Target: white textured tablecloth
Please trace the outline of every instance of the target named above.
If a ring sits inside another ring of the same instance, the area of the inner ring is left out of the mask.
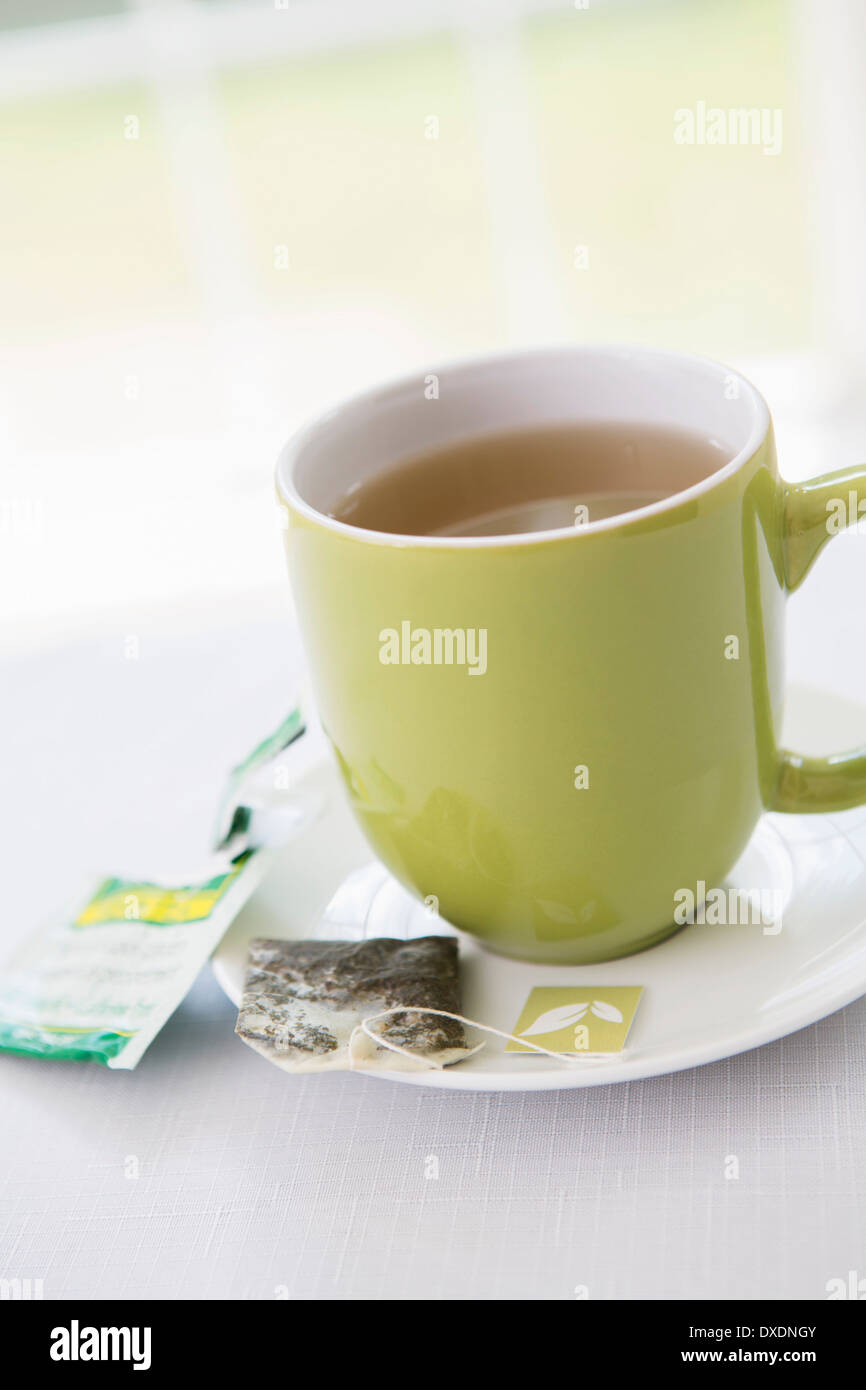
[[[44,1297],[441,1298],[657,1298],[824,1298],[827,1280],[866,1273],[866,1000],[782,1041],[711,1066],[643,1082],[550,1094],[444,1094],[352,1075],[290,1078],[265,1063],[233,1037],[234,1013],[208,968],[134,1073],[0,1056],[0,1278],[43,1280]],[[175,615],[172,624],[108,625],[96,637],[9,661],[2,670],[4,766],[2,950],[63,902],[83,869],[124,872],[199,858],[226,768],[283,717],[297,661],[287,621],[253,608],[246,619]],[[866,692],[866,660],[850,609],[828,621],[828,597],[843,579],[862,590],[863,546],[856,542],[792,604],[791,658],[795,673],[813,675],[816,661],[846,693]],[[129,635],[139,637],[138,660],[127,659]],[[731,1154],[738,1158],[739,1178],[725,1177]]]

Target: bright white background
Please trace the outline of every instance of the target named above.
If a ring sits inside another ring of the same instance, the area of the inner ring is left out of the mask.
[[[728,359],[754,376],[776,411],[784,466],[790,475],[861,460],[866,211],[865,15],[857,0],[749,0],[613,0],[580,8],[565,0],[143,0],[7,0],[0,15],[0,117],[3,123],[0,289],[0,639],[35,641],[106,620],[134,630],[141,611],[255,594],[282,583],[282,560],[271,522],[272,458],[288,432],[313,411],[371,383],[455,355],[535,342],[608,339],[657,343]],[[700,103],[782,110],[783,150],[676,145],[673,113]]]

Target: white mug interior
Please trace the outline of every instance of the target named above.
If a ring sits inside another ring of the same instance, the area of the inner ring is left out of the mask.
[[[694,432],[718,446],[721,466],[692,486],[639,509],[641,513],[662,511],[717,485],[754,455],[770,428],[767,404],[748,380],[729,367],[702,357],[631,347],[581,347],[520,352],[478,359],[416,374],[348,401],[293,437],[282,452],[277,467],[278,490],[298,510],[329,527],[383,543],[441,546],[483,546],[541,541],[557,535],[574,534],[574,529],[476,537],[402,536],[356,528],[329,516],[350,490],[407,458],[486,434],[544,426],[607,422],[677,428]],[[637,511],[593,521],[580,528],[581,533],[618,526]]]

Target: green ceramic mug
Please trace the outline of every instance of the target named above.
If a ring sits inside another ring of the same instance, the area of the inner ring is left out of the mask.
[[[682,889],[721,882],[745,847],[763,810],[830,811],[866,802],[866,749],[825,759],[780,750],[785,597],[800,583],[825,541],[866,501],[866,468],[846,470],[796,486],[779,478],[768,406],[755,388],[734,371],[707,360],[641,349],[591,348],[536,351],[474,361],[415,376],[352,401],[292,439],[278,463],[278,491],[286,516],[290,575],[322,722],[334,749],[353,811],[376,854],[403,883],[493,950],[528,960],[585,963],[645,949],[677,929],[673,908]],[[401,536],[356,529],[327,515],[348,489],[406,457],[479,434],[580,421],[679,426],[720,442],[728,462],[698,484],[641,509],[571,529],[479,538]]]

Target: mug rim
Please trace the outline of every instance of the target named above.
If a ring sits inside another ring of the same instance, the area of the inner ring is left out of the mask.
[[[743,468],[766,440],[772,422],[768,405],[759,391],[740,371],[705,355],[636,345],[600,343],[512,349],[471,355],[412,372],[354,394],[300,426],[290,436],[279,453],[276,466],[276,482],[279,498],[308,520],[345,537],[372,544],[446,550],[524,546],[616,530],[647,517],[661,515],[709,493]],[[647,505],[576,526],[501,535],[463,536],[421,535],[380,531],[343,522],[312,505],[299,493],[294,480],[295,470],[305,451],[328,428],[350,412],[385,405],[430,376],[459,373],[500,365],[538,362],[545,357],[571,359],[605,356],[626,360],[639,358],[676,365],[699,365],[736,382],[751,404],[753,414],[748,439],[730,460],[698,482]]]

